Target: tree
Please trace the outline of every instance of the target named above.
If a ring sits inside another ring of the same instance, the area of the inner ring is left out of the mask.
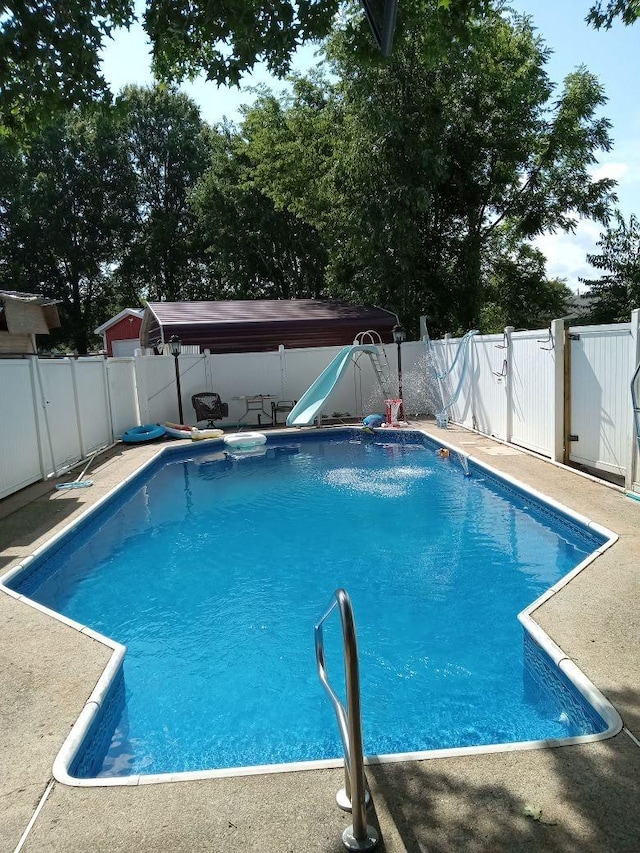
[[[101,98],[110,99],[100,69],[99,52],[116,27],[129,27],[137,20],[134,0],[46,0],[29,4],[10,0],[3,5],[0,20],[0,126],[22,135],[30,132],[57,112]],[[177,0],[146,0],[141,19],[152,44],[152,66],[156,78],[168,84],[200,75],[222,84],[235,84],[262,59],[272,73],[282,76],[289,71],[292,54],[302,44],[321,40],[331,32],[341,0],[226,0],[216,3],[204,0],[182,3]],[[442,10],[455,22],[486,6],[491,0],[439,0]],[[373,40],[361,8],[357,26],[360,33],[359,47],[365,56],[373,52]]]
[[[609,121],[596,115],[605,98],[599,82],[583,68],[568,76],[563,89],[552,103],[553,87],[544,71],[548,53],[526,17],[506,17],[491,9],[462,25],[457,21],[454,38],[451,21],[434,2],[405,2],[403,28],[398,32],[390,62],[365,66],[353,60],[352,37],[347,26],[330,44],[329,55],[340,81],[337,88],[344,130],[334,171],[335,214],[328,275],[332,291],[351,299],[366,298],[394,309],[416,333],[419,314],[427,314],[436,332],[477,324],[483,297],[483,260],[495,231],[506,223],[521,240],[549,230],[571,230],[579,217],[607,218],[613,181],[592,181],[589,171],[599,151],[610,149]]]
[[[277,299],[312,298],[323,294],[326,250],[317,230],[291,211],[275,205],[273,200],[261,191],[257,182],[255,165],[249,153],[251,146],[251,131],[245,136],[227,126],[211,136],[211,165],[194,192],[193,201],[202,229],[206,236],[213,278],[215,283],[211,297],[234,299],[270,298]],[[247,119],[245,129],[252,124]]]
[[[106,86],[99,70],[99,53],[103,40],[116,26],[128,26],[133,20],[133,0],[40,0],[36,3],[25,3],[18,0],[9,0],[3,4],[0,19],[0,127],[21,133],[29,128],[33,129],[54,115],[75,105],[86,104],[106,93]]]
[[[484,334],[501,332],[508,324],[518,329],[533,329],[547,327],[553,319],[565,315],[571,291],[562,279],[549,279],[546,274],[546,260],[542,252],[526,242],[519,242],[507,233],[499,232],[494,237],[493,244],[489,247],[485,262],[487,266],[482,304],[479,314],[479,328]]]
[[[610,29],[617,17],[620,17],[625,25],[630,25],[636,22],[640,16],[640,5],[637,0],[599,0],[590,10],[586,20],[598,29],[603,28]]]
[[[328,252],[326,283],[331,293],[354,302],[372,302],[394,309],[416,334],[419,316],[426,313],[435,332],[467,328],[479,322],[485,287],[495,300],[495,287],[489,279],[497,235],[507,229],[513,236],[506,257],[523,264],[519,285],[539,288],[539,302],[532,293],[518,326],[555,310],[563,287],[548,285],[540,258],[517,245],[546,230],[573,229],[579,216],[607,218],[613,181],[592,181],[589,171],[599,149],[609,149],[608,121],[596,115],[605,98],[598,81],[583,68],[571,74],[557,97],[544,69],[548,52],[526,18],[507,18],[490,8],[469,22],[446,13],[437,0],[408,0],[403,5],[403,21],[390,62],[380,63],[373,53],[367,62],[353,44],[364,38],[358,24],[347,19],[327,48],[336,83],[317,76],[295,80],[292,94],[279,100],[265,95],[247,112],[242,130],[250,171],[250,185],[272,201],[277,211],[287,212],[316,230]],[[509,305],[503,292],[500,304]]]
[[[0,127],[19,133],[30,132],[57,112],[107,96],[107,89],[100,70],[99,51],[115,27],[129,27],[136,19],[133,0],[49,0],[28,4],[14,0],[8,0],[2,7],[0,19]],[[148,0],[143,22],[152,43],[153,71],[164,82],[177,82],[204,72],[209,80],[237,85],[242,74],[251,70],[259,59],[265,60],[270,71],[280,75],[288,72],[291,55],[300,44],[324,37],[330,31],[340,0],[269,0],[229,0],[215,5],[207,0],[194,0],[188,4],[169,0]]]
[[[20,177],[6,195],[3,250],[5,275],[15,289],[40,293],[60,300],[64,339],[82,354],[87,352],[91,331],[102,320],[111,300],[106,286],[111,268],[132,226],[134,213],[130,168],[117,143],[109,116],[94,110],[85,113],[75,110],[48,125],[14,163]]]
[[[267,3],[256,0],[229,0],[214,7],[208,0],[193,0],[188,5],[174,0],[150,0],[145,16],[145,27],[153,45],[153,68],[159,79],[180,81],[185,78],[192,78],[203,71],[208,79],[219,83],[238,84],[242,75],[251,70],[259,59],[264,60],[271,72],[281,76],[289,71],[291,56],[300,44],[325,37],[330,31],[339,6],[339,0],[271,0]]]
[[[594,267],[607,273],[599,279],[581,279],[589,288],[589,296],[596,297],[590,313],[590,320],[595,323],[605,323],[628,322],[633,309],[640,307],[640,223],[635,215],[631,215],[628,224],[620,212],[616,211],[613,224],[601,236],[597,244],[602,250],[600,254],[587,254],[587,260]]]
[[[119,292],[128,294],[130,299],[177,300],[199,292],[207,274],[205,247],[190,201],[190,195],[208,164],[208,132],[195,103],[187,96],[172,89],[159,86],[148,88],[128,86],[118,96],[114,117],[120,147],[127,159],[133,174],[136,212],[134,229],[113,273],[114,283]]]

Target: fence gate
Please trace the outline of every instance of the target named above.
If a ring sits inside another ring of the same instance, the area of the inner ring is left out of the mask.
[[[634,344],[630,323],[612,325],[573,327],[568,330],[568,346],[570,361],[570,393],[567,444],[569,461],[598,470],[621,476],[626,474],[631,446],[630,389]]]

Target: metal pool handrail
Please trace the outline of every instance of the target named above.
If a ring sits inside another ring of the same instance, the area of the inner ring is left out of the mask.
[[[350,598],[346,590],[340,588],[335,591],[332,602],[315,627],[315,646],[319,678],[331,700],[337,719],[345,756],[345,796],[338,792],[338,803],[345,809],[351,808],[353,824],[344,831],[342,838],[347,850],[371,850],[378,844],[378,835],[375,829],[366,823],[366,788],[362,741],[361,714],[358,653],[354,616]],[[323,636],[323,624],[337,606],[342,623],[347,709],[328,681],[327,675]]]

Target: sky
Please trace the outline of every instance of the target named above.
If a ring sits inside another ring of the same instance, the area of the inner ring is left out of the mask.
[[[583,64],[604,86],[608,101],[602,112],[612,123],[611,135],[614,143],[612,150],[602,154],[593,169],[594,178],[609,177],[617,180],[618,207],[627,219],[631,213],[640,213],[640,100],[637,96],[637,81],[640,77],[640,22],[632,28],[617,24],[609,31],[596,31],[584,22],[593,0],[511,0],[510,4],[516,11],[529,15],[538,33],[553,52],[546,67],[551,80],[560,87],[566,75]],[[603,229],[598,223],[588,220],[578,223],[574,234],[544,234],[535,241],[547,258],[548,276],[565,278],[572,290],[584,290],[579,277],[599,277],[599,273],[587,263],[586,254],[598,252],[596,243]],[[285,90],[287,84],[271,77],[263,66],[259,66],[242,81],[241,89],[220,87],[201,79],[180,87],[199,104],[203,119],[212,124],[226,117],[234,122],[240,119],[240,107],[256,98],[251,87],[266,84],[277,93]],[[135,26],[129,31],[118,31],[103,52],[102,70],[110,87],[115,94],[127,83],[152,84],[148,44],[141,26]],[[314,46],[302,47],[296,54],[294,68],[302,72],[316,64]]]

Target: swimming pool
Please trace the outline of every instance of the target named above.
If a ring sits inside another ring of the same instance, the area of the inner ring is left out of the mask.
[[[554,740],[603,734],[607,724],[517,620],[517,614],[605,543],[605,535],[559,513],[475,464],[467,478],[455,457],[441,458],[434,443],[417,433],[368,435],[351,429],[326,436],[272,437],[264,453],[233,460],[219,449],[171,450],[11,579],[10,586],[38,602],[127,646],[126,658],[92,718],[90,737],[74,755],[71,776],[131,779],[145,775],[331,760],[341,755],[335,722],[314,670],[313,627],[336,586],[347,587],[354,603],[360,646],[365,753],[372,755],[402,755],[454,748],[482,748],[496,744]],[[334,680],[342,672],[337,622],[326,631],[327,652]]]

